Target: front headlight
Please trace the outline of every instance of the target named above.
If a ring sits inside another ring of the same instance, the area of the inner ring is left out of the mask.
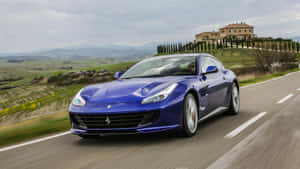
[[[144,99],[143,98],[142,104],[146,104],[150,103],[159,102],[165,100],[173,91],[177,86],[179,84],[175,83],[171,85],[170,86],[154,95],[148,97]]]
[[[82,89],[76,94],[77,95],[73,98],[72,103],[74,106],[83,106],[87,103],[86,102],[81,96],[81,93]]]

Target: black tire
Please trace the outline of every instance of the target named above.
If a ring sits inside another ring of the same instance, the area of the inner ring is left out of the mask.
[[[231,90],[230,104],[229,109],[227,112],[227,114],[233,115],[237,115],[239,114],[240,104],[240,95],[238,87],[236,83],[233,83]],[[235,89],[238,95],[237,94],[237,98],[234,98],[235,97],[234,95],[234,91]],[[234,100],[237,99],[238,99],[238,103],[234,103]]]
[[[189,94],[185,96],[184,103],[183,113],[182,120],[183,120],[182,123],[183,125],[181,130],[179,134],[180,134],[180,136],[188,137],[192,137],[197,132],[198,124],[198,106],[197,102],[195,98],[192,94]],[[190,129],[188,125],[188,114],[187,109],[188,111],[187,106],[190,105],[186,102],[189,101],[189,99],[192,99],[196,105],[196,112],[194,112],[196,117],[193,118],[196,118],[196,123],[193,123],[197,126],[192,130]]]

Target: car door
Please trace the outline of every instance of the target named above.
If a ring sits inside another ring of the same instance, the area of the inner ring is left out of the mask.
[[[227,106],[228,104],[228,94],[229,90],[231,87],[231,83],[228,83],[228,79],[226,79],[226,73],[229,71],[226,71],[226,70],[221,62],[215,58],[212,59],[216,62],[217,66],[218,69],[220,74],[219,73],[220,77],[220,78],[222,82],[221,90],[218,96],[219,98],[220,96],[220,102],[221,100],[220,106]]]
[[[217,62],[211,57],[206,56],[202,56],[200,62],[200,66],[202,83],[204,83],[204,88],[206,88],[207,92],[207,97],[208,103],[207,112],[210,112],[214,110],[223,105],[224,95],[223,96],[225,80],[222,75],[222,73],[219,69],[217,72],[204,74],[209,66],[215,66],[218,68]]]

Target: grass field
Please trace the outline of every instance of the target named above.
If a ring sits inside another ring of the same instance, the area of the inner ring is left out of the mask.
[[[50,63],[46,63],[43,61],[29,61],[29,63],[6,63],[2,61],[3,67],[0,67],[0,72],[16,69],[16,71],[9,74],[9,78],[14,78],[22,76],[25,78],[17,81],[7,82],[4,84],[0,84],[0,88],[6,86],[16,86],[16,88],[5,90],[0,90],[0,126],[9,124],[20,121],[24,119],[29,119],[33,116],[37,116],[60,111],[66,111],[71,100],[78,90],[86,85],[77,84],[66,86],[54,86],[49,84],[37,85],[30,85],[33,78],[42,76],[47,77],[61,73],[65,73],[70,71],[93,70],[105,70],[110,72],[114,72],[126,69],[137,62],[128,62],[112,64],[105,64],[99,63],[89,64],[89,61],[82,61],[85,63],[78,63],[78,69],[66,70],[62,70],[58,68],[64,63],[48,61]],[[38,72],[32,71],[32,67],[40,67],[48,65],[47,70],[45,67],[43,70]]]
[[[1,60],[0,58],[0,81],[3,80],[13,78],[24,77],[24,79],[17,81],[13,82],[9,82],[6,86],[11,85],[11,86],[15,86],[28,85],[35,77],[44,76],[50,76],[59,72],[74,71],[83,69],[87,69],[93,67],[98,67],[104,65],[109,65],[119,63],[118,61],[107,60],[99,59],[91,59],[80,61],[74,61],[52,60],[30,60],[19,63],[10,63],[6,60]],[[70,70],[66,70],[63,68],[67,68],[67,67],[71,67],[74,69]],[[0,82],[0,87],[2,87],[6,85],[1,85],[1,83]]]
[[[242,67],[254,66],[255,64],[255,57],[253,54],[253,50],[249,49],[225,49],[221,50],[216,50],[209,53],[216,57],[221,61],[222,61],[225,66],[225,67],[229,68]]]

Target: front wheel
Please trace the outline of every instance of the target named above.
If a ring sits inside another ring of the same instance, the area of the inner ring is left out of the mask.
[[[239,113],[240,105],[240,94],[237,86],[236,83],[233,83],[232,87],[231,96],[230,106],[229,113],[233,115],[237,115]]]
[[[181,133],[185,136],[189,137],[193,136],[196,132],[198,127],[198,108],[197,103],[194,96],[192,94],[188,94],[185,98],[184,101],[183,118],[183,127]]]

